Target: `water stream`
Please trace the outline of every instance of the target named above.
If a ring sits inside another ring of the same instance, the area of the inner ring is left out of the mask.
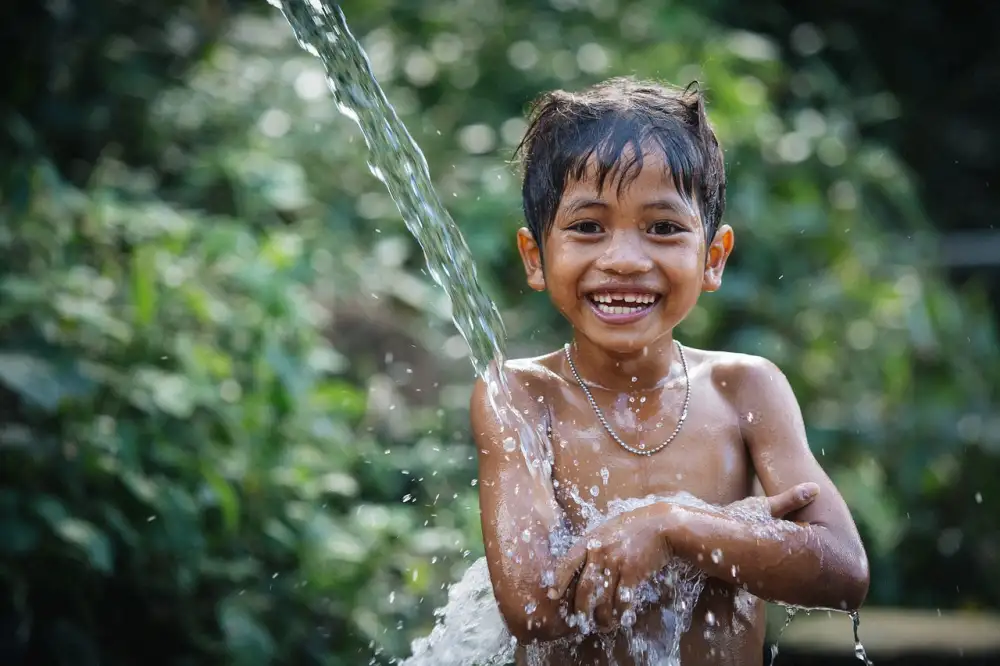
[[[510,408],[509,391],[498,371],[505,358],[505,333],[498,309],[482,288],[468,245],[434,189],[425,158],[379,87],[363,49],[352,35],[340,9],[317,0],[267,0],[284,14],[300,46],[321,61],[338,110],[358,125],[369,149],[369,169],[387,188],[409,230],[423,249],[428,272],[450,299],[454,323],[469,346],[475,371],[487,384],[492,405],[506,431],[515,434],[531,473],[550,473],[543,439],[516,409]],[[485,560],[480,558],[450,590],[447,606],[435,612],[439,622],[430,635],[413,643],[413,655],[402,662],[405,666],[497,666],[511,662],[516,645],[505,626],[495,601]],[[688,626],[704,581],[704,574],[686,562],[678,560],[638,593],[647,604],[659,600],[662,586],[670,586],[672,602],[663,604],[664,628],[661,636],[626,636],[632,655],[639,664],[679,664],[679,639]],[[657,501],[706,506],[688,494],[667,498],[650,498],[611,503],[605,516],[593,510],[591,526],[618,513]],[[572,649],[572,645],[527,646],[528,663],[543,664],[550,649]],[[760,505],[749,502],[738,507],[742,517],[770,518]],[[857,619],[855,615],[855,644],[860,658],[866,659],[857,637]]]

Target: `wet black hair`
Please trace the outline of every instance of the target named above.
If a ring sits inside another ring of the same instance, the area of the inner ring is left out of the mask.
[[[660,150],[679,194],[697,202],[708,242],[713,239],[724,213],[726,182],[722,150],[706,115],[704,96],[696,82],[685,88],[624,77],[614,78],[575,93],[558,90],[544,94],[533,103],[530,112],[528,129],[516,152],[521,164],[523,210],[529,229],[540,247],[551,228],[567,182],[585,177],[591,164],[596,170],[598,192],[602,191],[608,179],[617,180],[618,196],[638,175],[642,167],[643,153],[654,147]]]

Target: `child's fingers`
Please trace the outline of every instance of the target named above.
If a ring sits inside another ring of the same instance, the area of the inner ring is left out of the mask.
[[[559,599],[564,596],[573,579],[584,565],[587,557],[587,550],[584,544],[578,543],[569,550],[564,558],[560,560],[555,571],[554,582],[547,593],[550,599]]]
[[[768,498],[768,502],[772,517],[781,518],[810,504],[819,493],[819,487],[816,483],[806,482],[792,487],[787,490]]]
[[[619,581],[613,601],[614,605],[615,618],[619,625],[623,627],[630,627],[634,625],[635,621],[635,606],[637,593],[636,590],[639,581],[630,577],[623,576]]]
[[[619,574],[617,570],[613,568],[604,570],[599,589],[600,593],[594,613],[594,619],[599,631],[606,634],[616,628],[618,618],[615,612]]]
[[[598,594],[602,587],[602,575],[600,566],[588,558],[588,562],[584,567],[576,586],[573,612],[577,614],[582,614],[589,626],[593,622],[595,608],[598,602]]]

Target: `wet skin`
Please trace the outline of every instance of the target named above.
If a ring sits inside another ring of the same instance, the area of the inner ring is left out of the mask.
[[[759,598],[806,606],[853,609],[862,603],[869,583],[866,556],[846,505],[809,450],[798,404],[784,376],[772,363],[756,357],[686,348],[691,390],[689,413],[678,438],[653,456],[638,456],[620,447],[605,431],[572,374],[561,350],[539,358],[510,362],[504,367],[515,408],[542,431],[551,450],[552,474],[533,474],[519,452],[508,452],[502,442],[511,435],[493,412],[483,382],[476,385],[471,402],[472,428],[479,452],[480,501],[487,558],[497,600],[508,626],[522,644],[579,636],[564,620],[567,610],[593,617],[602,633],[614,635],[628,604],[612,593],[597,599],[590,592],[604,585],[631,587],[647,579],[675,555],[698,564],[710,577],[681,645],[684,664],[759,664],[763,645],[763,603],[735,593],[743,586]],[[726,225],[707,243],[697,208],[678,193],[656,154],[648,154],[638,178],[618,194],[615,182],[599,193],[590,177],[568,184],[542,252],[524,229],[517,238],[531,288],[545,291],[574,328],[573,359],[612,428],[629,446],[656,446],[671,435],[680,416],[686,383],[671,334],[705,292],[718,290],[734,239]],[[771,500],[773,513],[798,523],[798,528],[762,537],[740,521],[716,513],[661,504],[622,515],[583,537],[561,561],[551,557],[547,534],[565,520],[581,533],[585,523],[572,492],[604,509],[609,500],[686,492],[718,506],[753,496],[756,482]],[[598,639],[590,637],[575,650],[557,649],[548,664],[634,663],[620,641],[610,660]],[[656,609],[638,615],[635,631],[643,631]],[[720,563],[707,556],[717,548],[725,554]],[[603,546],[587,550],[586,544],[596,536]],[[556,577],[542,588],[544,574]]]
[[[511,371],[533,395],[543,396],[551,431],[554,497],[576,533],[581,533],[586,521],[573,493],[593,503],[602,513],[611,499],[656,495],[665,496],[685,491],[715,505],[731,504],[754,494],[754,469],[741,435],[740,419],[722,385],[739,373],[740,357],[686,349],[692,386],[692,402],[684,429],[669,447],[650,457],[640,457],[623,449],[607,435],[569,371],[561,351],[541,358],[511,364]],[[737,605],[737,585],[713,578],[699,600],[691,626],[682,643],[684,664],[755,664],[760,660],[764,640],[763,603],[745,595]],[[634,447],[640,442],[661,443],[674,429],[685,392],[681,381],[671,381],[662,389],[622,393],[590,389],[615,431]],[[550,664],[631,664],[625,641],[620,641],[613,661],[609,661],[600,638],[592,637],[562,659],[550,659]],[[656,624],[656,608],[638,615],[636,630]],[[706,623],[706,617],[714,617],[714,627]],[[592,487],[599,489],[596,498],[589,492]],[[606,485],[601,471],[608,470]]]

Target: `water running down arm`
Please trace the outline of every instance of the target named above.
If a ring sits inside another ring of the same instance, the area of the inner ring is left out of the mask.
[[[539,470],[533,475],[521,452],[518,435],[503,424],[491,405],[486,384],[480,379],[473,390],[470,408],[471,425],[479,462],[479,490],[482,528],[487,560],[496,600],[511,633],[522,643],[553,640],[573,632],[560,615],[560,602],[551,600],[546,596],[543,581],[546,572],[555,572],[556,562],[551,553],[549,535],[562,521],[562,511],[556,502],[551,480]],[[511,408],[519,410],[529,424],[546,424],[547,418],[545,406],[531,397],[515,375],[507,372],[507,381],[511,391]],[[515,437],[516,447],[504,446],[504,440]]]

